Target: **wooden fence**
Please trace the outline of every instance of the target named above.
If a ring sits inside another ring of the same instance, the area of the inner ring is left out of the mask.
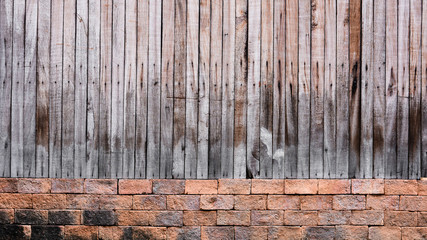
[[[414,178],[427,177],[427,0],[276,0],[0,0],[0,177],[127,178]]]

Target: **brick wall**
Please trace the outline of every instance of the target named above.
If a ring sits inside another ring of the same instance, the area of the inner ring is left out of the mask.
[[[314,239],[407,239],[427,239],[427,180],[263,180],[153,180],[35,179],[0,179],[0,239],[122,239],[299,239],[303,238]]]

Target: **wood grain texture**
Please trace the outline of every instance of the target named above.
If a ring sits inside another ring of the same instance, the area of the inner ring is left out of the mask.
[[[421,177],[427,177],[427,40],[426,42],[427,36],[427,24],[422,24],[422,70],[421,97],[422,95],[421,103],[422,109],[421,118],[422,118],[421,122],[422,124],[421,128],[422,128],[421,132],[422,136],[422,150],[421,148],[422,154],[421,173]],[[427,22],[427,1],[423,0],[423,6],[422,21],[423,23]]]

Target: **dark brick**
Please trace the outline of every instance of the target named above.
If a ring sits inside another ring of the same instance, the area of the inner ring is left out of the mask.
[[[80,217],[81,213],[80,211],[68,210],[53,210],[48,212],[48,220],[49,224],[56,225],[76,225],[80,224]]]
[[[335,237],[335,227],[305,227],[303,231],[303,239],[334,239]]]
[[[3,209],[5,210],[0,210],[0,224],[12,224],[14,221],[14,210],[12,209]]]
[[[60,240],[64,239],[64,227],[60,226],[32,226],[31,231],[31,239],[34,240],[39,239]]]
[[[19,240],[30,239],[31,229],[29,226],[9,225],[0,225],[0,239],[3,240]]]
[[[183,212],[181,211],[158,211],[154,213],[154,217],[153,221],[150,225],[157,226],[182,226],[183,224]]]
[[[40,225],[43,225],[48,223],[48,214],[47,210],[16,210],[15,215],[15,223],[20,224]]]
[[[145,240],[166,240],[167,238],[167,228],[165,227],[132,227],[132,239]]]
[[[83,221],[84,225],[88,225],[107,226],[116,225],[117,223],[117,218],[116,214],[112,211],[106,210],[99,210],[91,211],[87,210],[83,212]]]
[[[180,228],[176,227],[170,227],[172,228],[168,228],[168,235],[169,239],[182,240],[199,240],[201,237],[201,232],[200,227],[184,227]]]

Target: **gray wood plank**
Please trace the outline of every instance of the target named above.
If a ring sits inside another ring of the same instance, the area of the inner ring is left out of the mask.
[[[427,39],[427,24],[422,24],[422,71],[422,94],[421,92],[422,98],[421,102],[422,110],[422,149],[421,148],[422,154],[422,164],[421,177],[427,177],[427,41],[424,40]],[[422,21],[423,23],[427,22],[427,1],[423,0],[423,6]]]

